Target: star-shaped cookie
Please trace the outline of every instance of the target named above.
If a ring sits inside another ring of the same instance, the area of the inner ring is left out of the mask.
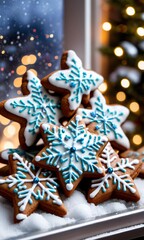
[[[139,173],[141,166],[141,161],[137,159],[123,158],[120,159],[118,155],[111,146],[111,145],[112,144],[108,143],[100,156],[100,160],[105,170],[105,176],[101,178],[92,180],[90,188],[88,192],[88,201],[92,203],[98,204],[99,203],[107,200],[111,198],[115,198],[122,199],[128,201],[137,201],[141,198],[136,187],[133,180]]]
[[[90,92],[94,90],[99,87],[103,80],[103,77],[93,71],[87,70],[84,69],[81,61],[74,51],[70,50],[63,53],[61,61],[61,66],[62,70],[56,71],[43,78],[42,81],[43,86],[54,91],[62,94],[63,96],[61,103],[61,108],[63,112],[63,113],[66,117],[70,117],[76,110],[80,105],[81,103],[86,104],[88,104],[90,95]]]
[[[93,97],[90,99],[91,109],[87,109],[79,108],[77,112],[80,116],[81,115],[84,121],[88,127],[90,132],[95,132],[99,134],[107,136],[110,141],[112,142],[113,146],[122,151],[128,149],[130,146],[129,141],[122,129],[121,125],[126,119],[129,113],[129,109],[125,107],[120,105],[107,105],[105,99],[99,90],[95,90]]]
[[[63,216],[66,214],[66,210],[58,194],[57,189],[57,184],[54,178],[50,172],[47,172],[40,168],[36,169],[34,165],[18,155],[19,154],[15,153],[10,156],[9,163],[10,165],[11,175],[7,176],[0,180],[0,195],[9,199],[13,199],[14,211],[14,222],[20,221],[24,219],[32,213],[33,213],[38,206],[45,211],[55,214],[59,216]]]
[[[52,96],[44,89],[38,77],[37,77],[29,70],[24,76],[22,82],[22,86],[21,88],[24,96],[11,99],[4,101],[0,103],[0,110],[1,114],[8,118],[18,122],[21,124],[19,135],[20,145],[24,148],[32,146],[39,138],[39,130],[40,124],[46,122],[55,124],[55,123],[59,125],[59,120],[62,115],[60,108],[60,101],[58,97]]]
[[[138,159],[142,161],[142,164],[141,169],[139,175],[139,177],[144,178],[144,146],[140,148],[141,149],[135,150],[135,151],[131,149],[126,151],[121,154],[121,157],[127,157],[133,159],[137,158]]]
[[[20,156],[26,159],[28,160],[26,161],[32,162],[32,160],[37,153],[44,147],[42,143],[41,145],[37,145],[30,148],[26,150],[22,149],[20,146],[17,148],[12,149],[14,148],[12,148],[6,149],[0,152],[0,163],[7,164],[8,164],[9,156],[13,154],[13,153],[17,153]]]
[[[79,115],[76,115],[69,123],[66,127],[58,127],[54,125],[46,124],[42,124],[42,135],[46,146],[34,159],[34,164],[47,169],[56,171],[59,180],[64,191],[67,196],[70,196],[73,192],[83,177],[92,177],[96,176],[100,177],[103,176],[103,169],[98,157],[99,152],[103,149],[107,141],[107,137],[93,134],[87,131],[84,123]]]

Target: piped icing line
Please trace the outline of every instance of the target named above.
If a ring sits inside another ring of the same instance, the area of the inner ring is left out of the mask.
[[[102,154],[101,155],[100,159],[102,164],[104,165],[105,172],[105,176],[101,178],[97,179],[93,179],[92,182],[91,186],[92,192],[89,194],[90,198],[95,198],[100,192],[105,193],[110,186],[109,182],[112,178],[112,182],[113,186],[116,186],[117,191],[121,190],[125,192],[128,190],[133,194],[136,193],[136,189],[133,181],[130,176],[127,172],[127,169],[130,169],[135,170],[135,166],[140,163],[138,159],[135,159],[131,161],[130,160],[129,158],[125,158],[119,159],[120,160],[115,163],[115,166],[113,166],[113,162],[118,158],[118,156],[112,148],[110,144],[109,142],[104,149]],[[121,175],[120,173],[121,171]]]
[[[18,204],[19,210],[21,213],[17,215],[16,219],[23,217],[23,216],[22,212],[26,210],[27,206],[33,204],[33,198],[37,201],[48,201],[52,198],[53,203],[60,206],[62,205],[62,201],[56,193],[56,188],[57,190],[58,185],[55,181],[55,179],[50,172],[46,171],[44,172],[42,168],[40,168],[36,170],[34,165],[18,155],[19,154],[15,153],[13,155],[13,161],[16,161],[17,168],[15,174],[7,176],[5,179],[0,179],[0,186],[3,184],[7,184],[8,188],[8,191],[12,191],[13,193],[17,195],[19,200],[17,204]],[[31,186],[29,185],[31,182]]]
[[[70,94],[69,98],[68,99],[70,110],[76,110],[79,106],[82,100],[82,95],[87,95],[92,91],[99,87],[99,86],[103,81],[103,77],[100,75],[94,72],[95,71],[86,70],[82,67],[82,63],[81,61],[74,51],[70,50],[69,50],[67,54],[67,58],[66,63],[68,65],[69,69],[57,71],[50,76],[48,80],[53,85],[57,87],[58,86],[65,89],[69,90]]]
[[[105,99],[99,90],[95,90],[93,97],[90,100],[90,102],[92,109],[85,109],[79,108],[77,112],[77,114],[81,115],[85,123],[89,125],[92,123],[96,124],[95,125],[95,129],[99,134],[104,135],[108,137],[110,141],[114,141],[128,149],[130,146],[128,138],[126,136],[123,131],[121,127],[121,125],[126,119],[129,113],[129,109],[125,107],[120,105],[107,105]]]
[[[58,97],[55,97],[48,94],[48,93],[41,84],[40,79],[37,77],[29,70],[27,73],[27,89],[28,89],[30,93],[26,96],[24,96],[7,100],[4,105],[5,109],[9,112],[18,116],[26,119],[27,120],[27,124],[25,128],[24,133],[26,144],[27,146],[31,146],[35,141],[36,137],[39,132],[39,130],[40,124],[46,122],[55,124],[59,125],[59,120],[62,115],[60,109],[60,101]]]
[[[65,183],[67,191],[73,190],[73,183],[85,172],[103,174],[103,167],[97,166],[99,162],[97,155],[97,153],[107,140],[107,137],[103,136],[99,136],[88,132],[83,123],[81,123],[81,116],[77,115],[73,121],[72,119],[67,127],[62,127],[52,126],[48,124],[43,124],[42,127],[43,131],[46,136],[49,147],[42,151],[41,155],[37,155],[34,160],[37,162],[43,161],[45,166],[53,166],[58,169],[61,173]]]

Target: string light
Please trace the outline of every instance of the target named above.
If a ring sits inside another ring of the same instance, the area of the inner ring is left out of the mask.
[[[5,50],[3,50],[2,49],[1,54],[5,54]]]
[[[124,88],[128,88],[130,85],[130,81],[128,79],[124,78],[121,80],[121,86]]]
[[[143,35],[144,37],[144,28],[142,27],[138,27],[137,30],[136,30],[138,35],[142,37]]]
[[[9,138],[13,137],[16,133],[16,129],[14,125],[10,124],[12,125],[10,125],[6,127],[5,128],[3,132],[4,136],[8,138]]]
[[[0,35],[0,39],[3,39],[4,38],[3,35]]]
[[[17,66],[16,73],[19,75],[23,75],[26,71],[27,68],[25,67],[27,66],[21,65],[18,67]]]
[[[138,112],[140,108],[138,103],[136,102],[131,102],[129,106],[130,110],[133,112]]]
[[[30,41],[34,41],[34,37],[30,37]]]
[[[133,136],[133,140],[132,138],[134,144],[136,145],[140,145],[142,142],[142,137],[138,134],[137,134]]]
[[[6,118],[1,115],[0,116],[0,121],[2,125],[6,125],[9,124],[10,120]]]
[[[19,77],[14,80],[13,85],[17,88],[21,87],[22,82],[22,78],[20,77]]]
[[[123,54],[123,49],[120,47],[116,47],[114,50],[114,54],[119,57],[121,57]]]
[[[23,56],[21,60],[22,64],[26,65],[30,64],[34,64],[36,62],[37,58],[35,55],[31,54],[32,55],[27,55]]]
[[[138,63],[138,67],[140,70],[144,70],[144,61],[142,60],[141,59]]]
[[[127,15],[132,16],[135,14],[135,9],[132,7],[130,6],[126,8],[126,11]]]
[[[126,97],[126,94],[123,92],[121,91],[116,94],[116,99],[121,102],[124,101],[125,101]]]
[[[112,27],[111,23],[107,22],[104,22],[102,25],[103,30],[108,31],[110,31]]]
[[[106,82],[102,83],[99,87],[99,90],[103,93],[107,91],[107,83]]]

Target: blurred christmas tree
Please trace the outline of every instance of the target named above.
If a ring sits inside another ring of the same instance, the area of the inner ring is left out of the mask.
[[[144,0],[108,0],[109,8],[109,18],[108,22],[104,22],[102,26],[104,31],[107,31],[109,34],[109,45],[101,47],[101,52],[106,55],[108,59],[109,69],[109,76],[107,80],[107,87],[106,95],[109,99],[109,103],[118,103],[124,105],[130,109],[130,115],[124,127],[129,138],[131,143],[131,147],[136,148],[136,146],[139,147],[144,144]]]

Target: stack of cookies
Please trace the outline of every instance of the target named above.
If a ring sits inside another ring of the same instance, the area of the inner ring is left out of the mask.
[[[138,201],[140,196],[136,187],[133,179],[139,175],[143,176],[142,155],[141,151],[137,154],[129,150],[130,146],[129,141],[122,129],[121,125],[127,118],[129,111],[126,107],[119,105],[107,105],[104,97],[98,89],[104,78],[93,71],[83,69],[81,61],[74,51],[70,50],[62,54],[61,63],[61,70],[53,72],[41,80],[29,70],[23,77],[21,89],[23,96],[7,100],[0,103],[0,114],[14,121],[20,122],[19,140],[20,146],[16,149],[7,149],[0,153],[0,162],[6,164],[0,171],[3,176],[0,180],[0,195],[8,199],[13,202],[14,210],[14,222],[18,222],[26,218],[39,207],[46,212],[55,214],[62,217],[67,214],[67,210],[62,201],[61,194],[67,197],[71,196],[82,180],[86,181],[85,187],[86,197],[89,203],[98,204],[111,198],[123,199],[127,201]],[[42,139],[42,144],[38,144],[39,139]]]

